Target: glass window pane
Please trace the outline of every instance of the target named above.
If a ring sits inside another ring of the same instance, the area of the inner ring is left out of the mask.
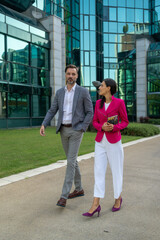
[[[9,93],[8,96],[8,116],[11,117],[29,117],[29,108],[30,110],[29,101],[29,95],[22,94],[24,95],[17,93]]]
[[[92,52],[94,51],[90,52],[90,65],[92,66],[96,66],[96,52]],[[92,81],[93,81],[93,80],[92,79]]]
[[[148,10],[144,10],[144,23],[149,23],[149,11]]]
[[[29,68],[23,65],[18,64],[8,63],[7,66],[7,79],[9,82],[24,83],[29,83]]]
[[[118,33],[124,33],[124,32],[126,25],[123,23],[118,23]]]
[[[144,0],[144,8],[149,9],[149,0]],[[160,0],[158,0],[158,1],[159,1]]]
[[[89,29],[89,16],[84,16],[84,29]]]
[[[109,5],[112,6],[117,6],[117,0],[109,0]]]
[[[85,4],[84,7],[85,5],[84,10],[84,14],[89,14],[89,0],[83,2],[85,2]]]
[[[103,0],[103,4],[104,6],[108,6],[108,0]]]
[[[104,43],[104,57],[108,57],[108,44]]]
[[[89,52],[84,52],[84,65],[89,65],[90,61],[89,60]]]
[[[49,97],[45,96],[33,95],[32,98],[32,117],[36,117],[45,116],[46,113],[48,109],[49,105]]]
[[[155,0],[155,6],[159,6],[160,4],[159,0]]]
[[[118,8],[118,21],[121,22],[125,22],[126,20],[126,9],[124,8]]]
[[[45,69],[41,69],[33,68],[31,70],[31,83],[35,86],[49,87],[49,72],[44,70]]]
[[[117,49],[116,51],[117,47],[116,49],[117,44],[109,44],[109,57],[117,57]]]
[[[105,21],[109,21],[109,7],[107,6],[108,7],[104,6],[103,9],[103,20]]]
[[[90,14],[94,14],[95,16],[95,1],[91,0],[90,1]]]
[[[108,22],[103,22],[103,30],[104,32],[108,32]]]
[[[135,8],[143,8],[143,0],[135,0]]]
[[[35,67],[45,68],[48,69],[48,50],[44,48],[34,45],[31,45],[31,65]]]
[[[30,26],[30,32],[41,37],[45,38],[45,31],[43,31],[34,27]]]
[[[90,32],[90,50],[91,50],[95,51],[96,49],[96,33],[94,32]]]
[[[132,7],[133,9],[134,6],[134,2],[136,1],[130,0],[126,0],[127,2],[127,7]]]
[[[90,46],[89,41],[89,31],[84,31],[84,50],[89,50],[89,44]]]
[[[109,34],[109,42],[117,42],[117,35],[115,34]]]
[[[159,7],[155,7],[156,17],[156,21],[160,21],[160,5]]]
[[[29,64],[29,44],[26,42],[20,40],[14,39],[16,38],[7,37],[7,60],[10,61],[17,62],[25,64]]]
[[[117,33],[117,23],[115,22],[110,22],[109,25],[109,32],[113,33],[111,32],[116,33]]]
[[[88,67],[84,67],[84,86],[90,86],[90,68]]]
[[[108,42],[108,38],[109,40],[108,35],[109,34],[104,34],[103,39],[104,42]]]
[[[138,23],[143,23],[143,10],[139,9],[135,9],[135,22]]]
[[[4,35],[0,34],[0,59],[5,59],[5,54],[4,41]]]
[[[90,30],[95,30],[95,24],[96,26],[95,21],[95,16],[90,16]]]
[[[125,7],[125,0],[119,0],[121,1],[118,0],[118,6],[121,7]]]
[[[117,21],[117,19],[116,8],[111,8],[110,6],[109,11],[109,20],[112,21]]]
[[[134,9],[127,9],[127,22],[134,22],[135,21],[134,17],[135,13],[134,14]]]
[[[6,23],[15,27],[22,29],[26,31],[29,31],[29,25],[26,24],[13,18],[6,16]]]

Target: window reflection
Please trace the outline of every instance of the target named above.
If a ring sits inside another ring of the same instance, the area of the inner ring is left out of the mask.
[[[117,0],[109,0],[109,5],[112,6],[117,6]]]
[[[7,37],[7,60],[10,61],[22,63],[24,64],[28,64],[29,58],[29,47],[28,43],[25,42],[20,40],[14,39],[16,38]]]
[[[24,95],[17,93],[9,93],[8,96],[8,116],[11,117],[29,117],[29,95],[22,94]]]
[[[49,72],[44,70],[45,69],[41,69],[33,68],[31,70],[31,83],[36,86],[46,87],[48,86],[49,88]]]
[[[48,69],[48,49],[43,48],[32,44],[31,47],[31,65],[35,67],[39,67],[43,68],[41,67]]]
[[[95,30],[95,16],[90,16],[90,30]]]
[[[122,0],[118,1],[118,6],[121,7],[125,7],[125,0]]]
[[[34,27],[30,26],[30,32],[41,37],[45,38],[45,31],[43,31]]]
[[[1,22],[5,22],[5,15],[4,15],[0,13],[0,20]]]
[[[127,9],[127,22],[134,22],[135,19],[134,18],[135,12],[134,14],[134,9]]]
[[[10,82],[23,83],[29,83],[29,71],[28,67],[27,67],[23,65],[18,64],[8,63],[7,65],[6,72],[7,76],[7,80]]]
[[[135,18],[137,23],[143,23],[143,10],[139,9],[135,9]]]
[[[109,44],[109,57],[116,57],[117,55],[117,44]]]
[[[130,0],[126,0],[127,2],[127,7],[132,7],[133,9],[134,6],[134,2],[136,1]]]
[[[113,33],[111,32],[116,33],[117,33],[117,23],[115,22],[109,22],[109,32]]]
[[[48,109],[49,103],[49,97],[46,96],[34,95],[32,97],[32,117],[36,117],[45,116],[46,113]]]

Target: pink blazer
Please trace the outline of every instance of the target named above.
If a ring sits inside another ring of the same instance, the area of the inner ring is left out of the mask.
[[[105,112],[105,103],[103,107],[104,108],[100,108],[100,104],[101,100],[97,100],[96,102],[94,115],[93,120],[93,125],[98,131],[95,139],[98,143],[99,142],[102,140],[104,133],[105,133],[107,139],[110,143],[114,143],[118,142],[121,138],[121,135],[120,130],[124,129],[129,123],[126,110],[125,104],[123,100],[121,99],[116,98],[113,96],[112,95],[112,100],[109,106]],[[118,124],[116,124],[111,132],[106,132],[102,130],[102,127],[105,122],[107,122],[108,117],[111,117],[116,115],[118,115]]]

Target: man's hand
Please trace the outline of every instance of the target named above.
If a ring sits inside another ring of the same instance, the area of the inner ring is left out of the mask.
[[[105,122],[102,127],[102,130],[109,132],[111,132],[113,129],[114,125],[107,122]]]
[[[41,136],[45,136],[45,128],[43,124],[40,129],[40,134]]]

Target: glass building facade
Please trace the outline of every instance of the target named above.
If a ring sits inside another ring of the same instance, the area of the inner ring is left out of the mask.
[[[136,47],[137,39],[142,38],[149,38],[150,44],[147,53],[146,65],[147,69],[146,81],[147,85],[146,96],[147,116],[155,118],[160,118],[160,81],[159,77],[160,61],[160,1],[158,0],[38,0],[33,3],[33,8],[41,11],[44,18],[54,15],[61,19],[62,22],[65,26],[66,64],[73,63],[80,67],[78,84],[89,89],[94,104],[98,96],[92,82],[97,80],[101,81],[105,78],[113,78],[117,82],[118,88],[117,97],[124,99],[130,121],[135,121],[137,118],[137,66],[137,54]],[[33,17],[28,17],[25,12],[21,14],[12,11],[0,4],[0,108],[0,127],[3,128],[29,126],[35,126],[40,125],[50,105],[51,94],[50,81],[50,60],[51,50],[49,38],[49,32],[42,26],[41,22]]]

